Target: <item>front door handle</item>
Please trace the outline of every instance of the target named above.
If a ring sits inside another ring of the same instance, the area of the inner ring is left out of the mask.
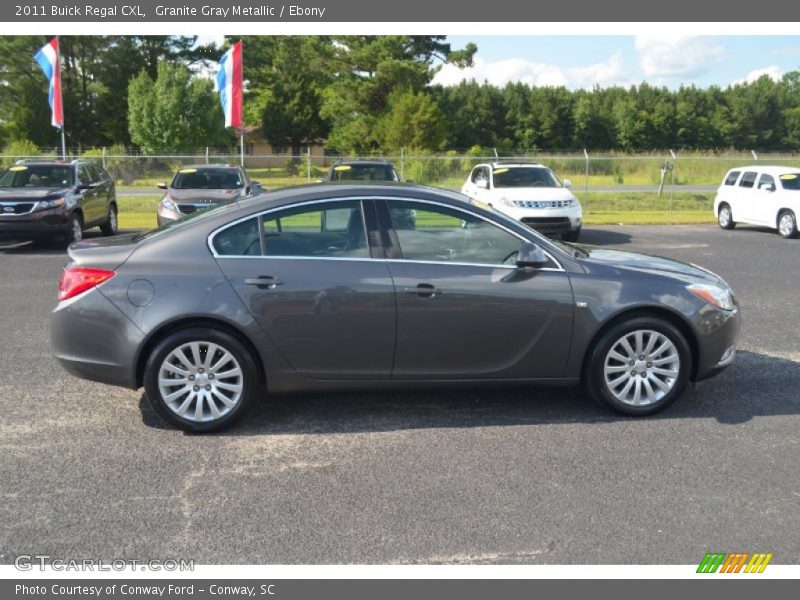
[[[420,283],[415,287],[406,287],[405,292],[417,295],[418,297],[425,298],[431,298],[440,293],[441,293],[433,284]]]
[[[260,288],[270,289],[274,289],[275,287],[283,284],[283,282],[277,278],[272,276],[260,276],[256,278],[245,278],[244,283],[248,285],[253,285]]]

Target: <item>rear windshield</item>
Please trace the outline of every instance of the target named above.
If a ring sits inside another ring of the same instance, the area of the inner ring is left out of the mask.
[[[800,190],[800,173],[787,173],[779,176],[780,183],[783,189],[795,191]]]
[[[390,165],[375,164],[377,165],[337,165],[332,168],[331,181],[399,181],[395,169]]]
[[[551,170],[546,168],[516,167],[500,167],[493,170],[494,184],[494,188],[527,187],[563,187]]]
[[[187,168],[178,171],[173,180],[171,186],[174,189],[238,189],[242,188],[244,184],[238,169],[221,168],[217,169],[203,169]]]
[[[73,186],[73,167],[62,165],[13,165],[0,176],[0,187],[13,188],[61,188]]]

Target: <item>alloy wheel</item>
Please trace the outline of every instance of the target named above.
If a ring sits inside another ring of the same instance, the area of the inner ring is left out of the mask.
[[[643,406],[652,405],[662,400],[674,387],[678,379],[681,365],[678,351],[674,343],[665,334],[651,330],[636,330],[627,333],[618,339],[611,347],[605,358],[603,371],[605,384],[612,396],[622,403],[634,406]]]

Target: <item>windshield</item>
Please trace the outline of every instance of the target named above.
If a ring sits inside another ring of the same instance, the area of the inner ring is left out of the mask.
[[[375,165],[338,165],[333,167],[331,181],[398,181],[398,177],[394,168],[390,165],[377,164]]]
[[[500,167],[493,170],[494,188],[531,187],[562,187],[559,181],[551,170],[543,167]]]
[[[800,173],[787,173],[779,176],[780,183],[783,189],[795,191],[800,190]]]
[[[171,186],[174,189],[239,189],[243,187],[243,183],[238,169],[224,168],[203,168],[201,169],[189,168],[179,170],[173,180]]]
[[[71,187],[73,180],[73,167],[62,165],[13,165],[0,176],[0,187],[15,188],[60,188]]]

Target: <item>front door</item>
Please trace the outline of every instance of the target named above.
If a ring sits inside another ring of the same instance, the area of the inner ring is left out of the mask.
[[[500,379],[557,378],[563,376],[571,341],[573,310],[573,298],[568,276],[555,261],[542,269],[521,269],[516,267],[515,260],[522,241],[519,236],[470,211],[422,201],[388,200],[379,207],[388,214],[400,254],[387,260],[397,292],[397,347],[393,375],[397,379],[431,378],[448,379]]]

